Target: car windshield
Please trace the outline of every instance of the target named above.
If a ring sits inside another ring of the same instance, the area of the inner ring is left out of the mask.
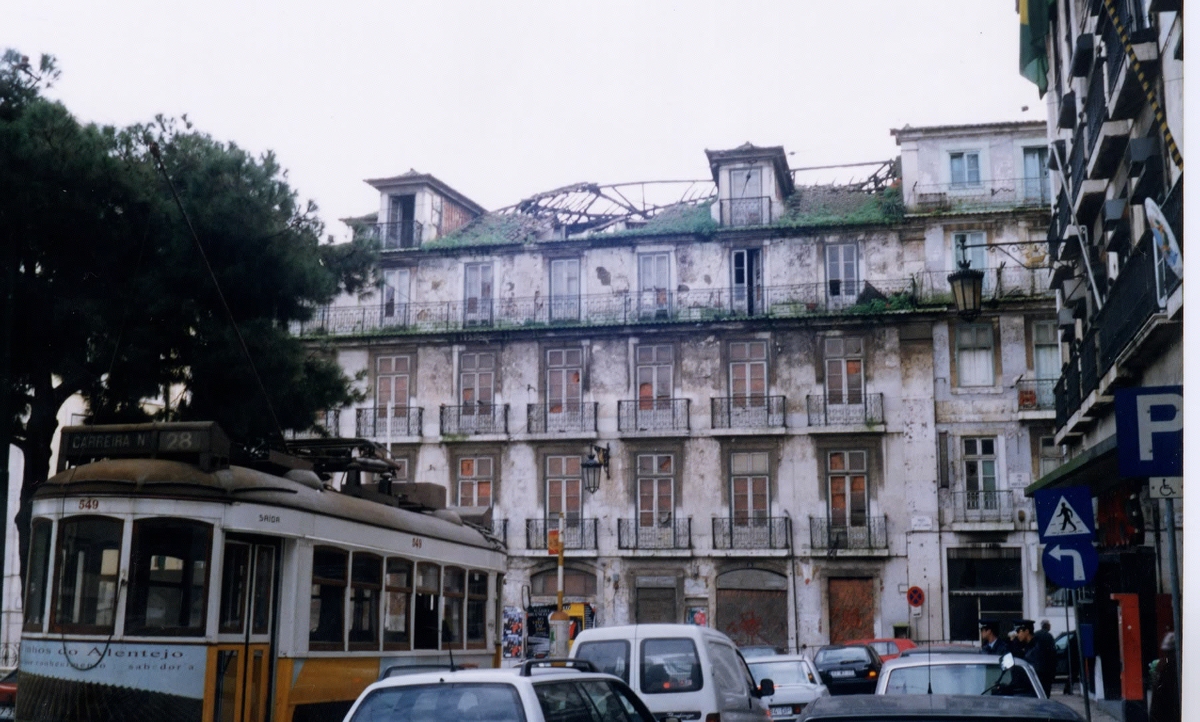
[[[385,687],[377,689],[365,698],[352,717],[351,722],[443,722],[448,719],[488,722],[525,722],[518,694],[512,685],[495,683],[441,683],[437,684]]]
[[[979,695],[993,686],[1000,678],[1002,669],[999,663],[935,664],[892,669],[888,676],[884,694],[928,694],[932,689],[932,694],[968,695]],[[997,694],[1022,694],[1034,695],[1033,688],[1024,669],[1016,665],[1010,671],[1003,684],[997,688]]]
[[[760,683],[764,679],[771,679],[776,686],[784,685],[807,684],[809,680],[801,662],[797,661],[779,662],[750,662],[749,667],[756,683]]]
[[[829,665],[840,664],[850,662],[866,662],[870,661],[869,655],[865,648],[859,647],[848,647],[844,648],[839,648],[823,649],[818,652],[814,660],[817,665]]]

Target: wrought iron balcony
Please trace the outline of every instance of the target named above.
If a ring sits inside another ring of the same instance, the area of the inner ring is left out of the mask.
[[[568,518],[562,521],[560,536],[564,549],[573,550],[587,549],[592,550],[597,549],[597,520],[593,518]],[[559,529],[559,519],[526,519],[526,548],[532,550],[548,550],[548,530]]]
[[[423,228],[422,224],[414,220],[371,224],[362,228],[361,232],[366,234],[369,238],[379,241],[383,250],[390,250],[407,249],[419,247],[422,239]]]
[[[882,398],[882,394],[873,394],[810,395],[806,397],[809,426],[845,426],[850,425],[865,426],[882,425],[884,421]]]
[[[951,491],[948,496],[950,517],[949,521],[957,523],[1013,523],[1015,519],[1013,499],[1013,492],[1008,490]]]
[[[721,219],[721,225],[734,227],[766,225],[772,223],[773,198],[766,196],[728,199],[720,199]]]
[[[456,406],[440,406],[440,431],[443,436],[454,435],[489,434],[508,434],[508,404],[485,404],[481,403]]]
[[[1108,115],[1104,82],[1104,72],[1093,72],[1089,84],[1084,108],[1086,127],[1087,149],[1089,153],[1094,152],[1096,140],[1099,136],[1102,125],[1108,120]]]
[[[886,515],[876,517],[861,517],[848,523],[843,519],[834,519],[827,517],[810,517],[810,537],[811,545],[814,550],[863,550],[888,549],[887,538]]]
[[[1135,339],[1149,318],[1161,309],[1153,253],[1143,243],[1141,248],[1132,252],[1112,285],[1108,299],[1092,319],[1090,325],[1098,335],[1098,361],[1102,374],[1112,367],[1120,353]],[[1174,274],[1165,268],[1167,274],[1174,280]]]
[[[340,436],[340,409],[332,409],[318,414],[316,423],[313,428],[297,430],[285,430],[284,434],[286,439],[295,440],[335,437]]]
[[[734,429],[779,428],[786,426],[786,404],[784,396],[741,396],[737,397],[715,397],[711,399],[711,416],[712,428]]]
[[[1078,346],[1080,379],[1080,393],[1081,399],[1086,399],[1088,395],[1097,389],[1099,377],[1098,359],[1097,336],[1095,328],[1090,328],[1083,336]]]
[[[758,549],[762,550],[789,549],[791,545],[791,534],[790,519],[786,517],[758,517],[736,516],[732,518],[712,518],[713,548],[726,550],[733,549]]]
[[[638,518],[628,519],[618,519],[618,548],[623,549],[688,549],[692,548],[691,535],[691,518],[682,518],[669,514],[666,519],[649,525],[641,525]]]
[[[365,438],[384,438],[408,436],[418,436],[422,435],[423,407],[393,406],[381,406],[356,409],[356,435]]]
[[[648,398],[635,400],[618,400],[618,431],[626,433],[672,431],[686,431],[690,429],[690,399],[674,398]]]
[[[1048,176],[1042,176],[987,180],[974,183],[917,183],[915,189],[915,206],[918,211],[962,212],[984,210],[997,210],[1017,208],[1040,208],[1050,206],[1051,188]]]
[[[1055,408],[1055,400],[1054,389],[1057,379],[1022,379],[1017,383],[1018,401],[1018,411],[1046,410]]]
[[[527,426],[530,433],[566,432],[595,432],[597,428],[597,402],[565,402],[541,404],[527,404],[528,419]]]

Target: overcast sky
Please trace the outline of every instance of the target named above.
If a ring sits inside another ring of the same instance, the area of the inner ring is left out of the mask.
[[[1036,88],[1018,74],[1018,19],[1013,0],[793,0],[789,2],[648,1],[554,2],[306,2],[125,2],[0,0],[0,46],[58,56],[63,78],[50,93],[84,121],[121,125],[185,112],[199,129],[257,152],[273,149],[302,197],[317,200],[329,233],[346,234],[339,219],[377,209],[377,194],[362,180],[416,170],[433,174],[491,210],[534,193],[572,183],[706,178],[705,151],[751,143],[786,147],[792,167],[880,160],[898,155],[891,127],[1045,119]]]

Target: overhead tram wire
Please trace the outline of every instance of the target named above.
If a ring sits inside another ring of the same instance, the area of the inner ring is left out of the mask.
[[[213,283],[222,306],[239,342],[242,351],[246,358],[270,416],[280,443],[286,445],[286,439],[271,401],[244,338],[228,304],[202,244],[183,205],[172,180],[163,162],[158,144],[154,141],[150,141],[149,148],[159,170],[166,181],[176,204],[185,222],[196,247],[202,259],[209,276]]]

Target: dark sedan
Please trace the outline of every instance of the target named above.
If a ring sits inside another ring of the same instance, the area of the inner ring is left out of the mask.
[[[855,694],[874,694],[879,673],[883,663],[879,655],[872,647],[864,645],[831,645],[820,648],[814,657],[814,665],[832,695]]]

